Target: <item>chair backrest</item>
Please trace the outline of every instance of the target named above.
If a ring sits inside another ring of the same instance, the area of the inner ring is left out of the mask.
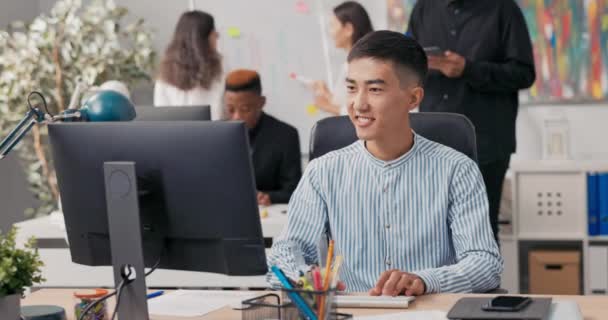
[[[202,105],[198,106],[162,106],[158,107],[150,106],[135,106],[136,114],[135,121],[206,121],[211,120],[210,106],[206,105]]]
[[[466,155],[477,162],[477,154],[475,130],[474,126],[468,118],[460,114],[446,113],[416,112],[418,113],[410,113],[410,126],[416,133],[430,140],[450,147]],[[309,160],[312,160],[332,151],[348,146],[357,140],[356,132],[354,127],[348,116],[340,116],[322,119],[316,123],[311,132],[310,146],[309,151]]]

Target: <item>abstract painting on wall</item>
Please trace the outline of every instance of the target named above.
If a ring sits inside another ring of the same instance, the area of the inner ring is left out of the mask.
[[[548,103],[563,102],[570,103],[608,101],[608,0],[517,0],[525,17],[533,44],[537,80],[531,89],[521,93],[522,101],[533,103]],[[415,0],[387,0],[389,25],[391,29],[405,32]]]

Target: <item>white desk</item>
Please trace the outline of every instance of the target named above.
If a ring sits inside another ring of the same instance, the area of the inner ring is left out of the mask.
[[[375,308],[371,309],[360,308],[356,309],[340,309],[341,312],[350,313],[356,316],[377,315],[415,311],[432,310],[437,310],[448,312],[450,309],[459,299],[467,297],[490,297],[489,295],[469,294],[434,294],[417,297],[416,301],[406,310],[386,309]],[[74,320],[74,302],[72,290],[58,289],[44,289],[30,294],[22,301],[22,305],[57,305],[62,307],[66,310],[67,320]],[[552,297],[554,302],[561,301],[572,301],[577,304],[585,320],[595,320],[606,319],[606,305],[608,298],[600,296],[556,296],[533,296],[536,297]],[[187,317],[151,316],[150,320],[228,320],[241,319],[242,312],[226,307],[201,317]],[[112,308],[114,304],[114,298],[110,298],[108,309]]]
[[[43,277],[47,280],[38,287],[114,287],[114,281],[111,267],[92,267],[72,263],[69,248],[47,248],[41,247],[39,251],[41,258],[45,265],[42,269]],[[167,270],[157,270],[146,279],[148,287],[173,287],[196,288],[208,287],[213,288],[258,288],[267,286],[263,276],[244,277],[229,276],[211,273]],[[17,243],[21,245],[30,237],[60,242],[66,238],[65,228],[62,215],[55,215],[30,220],[15,224],[19,229],[17,239]],[[261,219],[263,235],[267,238],[273,238],[279,235],[287,221],[286,205],[274,205],[267,208],[268,217]]]

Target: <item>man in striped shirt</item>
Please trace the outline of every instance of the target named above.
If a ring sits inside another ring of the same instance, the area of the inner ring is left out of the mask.
[[[346,81],[349,95],[348,112],[360,140],[345,148],[330,153],[311,162],[290,200],[288,212],[288,223],[281,236],[276,239],[268,259],[269,265],[277,265],[293,280],[319,262],[318,244],[325,233],[330,234],[335,241],[335,253],[344,257],[340,278],[348,291],[367,292],[372,295],[417,295],[442,292],[483,292],[499,287],[503,263],[490,226],[486,193],[482,177],[476,164],[466,156],[450,148],[428,140],[412,131],[409,125],[409,112],[419,105],[424,95],[422,84],[427,72],[427,58],[421,47],[412,39],[391,31],[379,31],[367,35],[354,46],[348,57],[349,66]],[[276,286],[276,280],[270,273],[267,279]]]

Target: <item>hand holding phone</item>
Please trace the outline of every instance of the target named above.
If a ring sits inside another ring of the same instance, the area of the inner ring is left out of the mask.
[[[424,47],[423,49],[425,52],[427,56],[443,56],[444,54],[444,52],[440,47],[436,46],[432,46],[428,47]]]

